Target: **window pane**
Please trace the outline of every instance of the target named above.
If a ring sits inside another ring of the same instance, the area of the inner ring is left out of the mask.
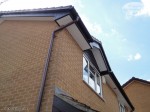
[[[101,84],[100,80],[101,80],[99,75],[95,75],[97,76],[96,80],[97,80],[96,88],[97,86],[96,90],[97,88],[97,92],[99,95],[101,91],[100,88],[100,82]]]
[[[86,81],[89,86],[96,92],[100,95],[102,95],[101,80],[100,76],[98,72],[95,68],[93,64],[88,60],[87,59],[87,58],[83,56],[83,80]]]
[[[100,77],[101,76],[97,75],[97,83],[100,87]]]
[[[88,81],[88,62],[83,56],[83,81],[84,79],[87,83]]]
[[[95,79],[94,75],[90,72],[89,80],[89,84],[95,91]]]
[[[89,68],[92,73],[95,74],[95,72],[94,68],[90,65],[89,64]]]
[[[97,85],[97,93],[100,94],[100,87],[101,86]]]

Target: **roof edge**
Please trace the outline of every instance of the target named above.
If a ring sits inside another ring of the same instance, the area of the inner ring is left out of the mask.
[[[59,10],[60,11],[61,9],[62,12],[66,10],[71,10],[69,9],[75,8],[71,5],[66,6],[55,7],[45,8],[38,8],[30,9],[26,9],[12,10],[0,11],[0,14],[7,14],[20,13],[33,12],[37,12],[50,11],[58,11]]]
[[[132,78],[127,81],[127,82],[122,85],[122,88],[124,88],[132,82],[134,81],[138,81],[143,83],[150,84],[150,81],[147,81],[139,78],[133,77]]]
[[[112,71],[107,58],[104,50],[102,44],[102,42],[97,39],[94,37],[93,36],[93,41],[98,43],[102,51],[104,57],[103,57],[105,61],[105,63],[107,66],[107,68],[110,72],[109,77],[110,75],[110,77],[113,81],[115,85],[116,85],[120,92],[123,96],[127,102],[130,106],[133,111],[134,111],[134,107],[126,94],[123,89],[116,77]]]
[[[113,72],[112,71],[111,75],[109,75],[112,79],[112,80],[116,82],[116,86],[117,86],[120,92],[121,92],[125,99],[128,103],[134,112],[134,108],[135,109],[130,100],[124,91],[122,87],[115,76]]]

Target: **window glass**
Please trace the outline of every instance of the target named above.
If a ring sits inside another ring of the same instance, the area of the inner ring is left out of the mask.
[[[101,84],[100,86],[101,80],[99,75],[97,75],[97,79],[96,77],[97,81],[96,86],[97,92],[99,95],[101,91],[100,88]]]
[[[87,83],[88,81],[88,62],[83,56],[83,78]]]
[[[90,73],[89,80],[89,84],[95,91],[95,78],[94,73],[93,75],[91,71]]]
[[[101,81],[101,77],[96,69],[92,64],[87,58],[83,56],[83,80],[96,92],[100,95],[102,96],[102,92]]]
[[[95,70],[94,69],[91,65],[90,63],[89,68],[89,70],[94,74],[95,74]]]

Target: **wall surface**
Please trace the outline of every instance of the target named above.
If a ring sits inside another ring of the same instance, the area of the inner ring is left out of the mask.
[[[0,112],[7,112],[9,111],[14,112],[18,111],[22,112],[34,112],[35,110],[36,105],[38,96],[39,88],[41,83],[42,73],[48,46],[49,44],[49,40],[51,36],[51,32],[55,29],[56,25],[54,22],[34,21],[5,21],[0,24]],[[49,86],[49,90],[51,90]],[[49,97],[49,99],[53,99],[51,98]],[[50,105],[49,108],[51,108]]]
[[[36,106],[40,84],[41,84],[42,74],[44,64],[49,42],[51,35],[52,31],[57,27],[56,23],[43,21],[5,21],[0,24],[0,100],[0,111],[3,112],[10,110],[14,111],[15,110],[34,112]],[[92,108],[101,112],[119,112],[119,107],[116,95],[114,93],[111,89],[107,84],[103,84],[103,99],[95,93],[82,79],[83,52],[78,45],[74,40],[70,34],[65,30],[62,31],[58,33],[57,32],[52,52],[52,56],[50,62],[46,83],[44,91],[44,95],[42,101],[41,112],[51,112],[52,108],[53,99],[54,91],[54,87],[58,87],[80,102],[84,103]]]
[[[84,81],[83,83],[82,76],[83,54],[83,52],[78,45],[67,31],[60,31],[62,32],[58,33],[56,38],[55,41],[53,52],[52,60],[54,61],[53,65],[51,65],[51,69],[53,69],[53,73],[54,73],[56,77],[55,80],[55,86],[61,89],[74,98],[83,103],[87,105],[96,110],[98,110],[101,112],[117,112],[119,111],[118,102],[115,94],[114,93],[107,84],[103,84],[103,99],[94,92]]]
[[[135,112],[150,112],[150,85],[137,81],[133,81],[131,84],[127,85],[124,89],[126,93],[130,99],[133,104],[133,105],[135,108]]]

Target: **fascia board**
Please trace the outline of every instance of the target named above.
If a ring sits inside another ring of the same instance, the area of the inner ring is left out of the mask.
[[[86,41],[85,37],[83,36],[81,32],[83,32],[79,30],[77,26],[77,22],[76,24],[73,24],[69,26],[66,28],[72,36],[74,39],[78,44],[82,50],[86,50],[91,48],[90,44]],[[70,15],[66,15],[68,16],[65,16],[62,18],[56,20],[57,24],[60,26],[62,26],[68,23],[69,22],[73,21],[73,20]]]

